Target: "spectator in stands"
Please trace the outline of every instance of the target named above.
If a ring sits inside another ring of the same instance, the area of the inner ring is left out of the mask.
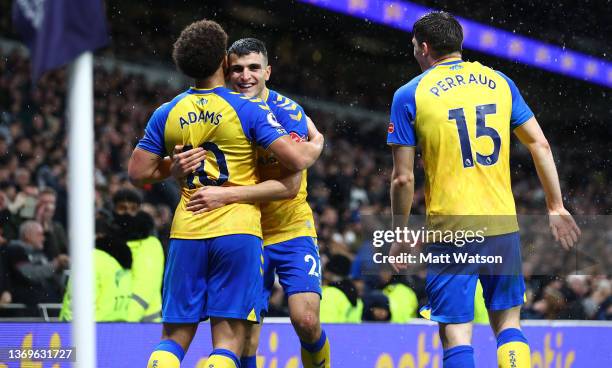
[[[324,268],[321,306],[320,317],[322,323],[357,323],[361,322],[363,311],[363,302],[360,297],[354,284],[348,277],[350,271],[351,263],[350,259],[342,255],[333,255]]]
[[[364,303],[365,305],[363,317],[363,321],[374,322],[386,322],[391,321],[391,315],[390,302],[388,297],[383,293],[379,291],[375,291],[368,296],[367,301],[364,297]]]
[[[393,276],[389,269],[381,272],[386,280],[385,285],[382,290],[383,294],[387,296],[389,300],[391,316],[391,322],[396,323],[406,323],[417,317],[418,307],[419,307],[417,297],[414,291],[404,282],[404,278],[401,276]]]
[[[559,317],[562,319],[585,319],[588,313],[585,309],[585,302],[589,292],[588,276],[584,275],[571,275],[566,278],[566,286],[564,285],[560,290],[564,296],[565,308],[560,313]],[[596,306],[591,306],[591,309],[598,307]]]
[[[45,237],[45,244],[44,249],[45,253],[51,260],[60,254],[68,254],[66,233],[62,224],[54,220],[57,199],[56,192],[50,188],[46,188],[39,193],[35,219],[43,226]]]
[[[612,300],[612,284],[609,279],[599,278],[594,280],[592,287],[593,290],[590,296],[584,300],[583,304],[586,312],[589,319],[612,319],[612,308],[610,308],[610,303]]]
[[[545,287],[542,294],[542,298],[533,303],[532,310],[528,311],[534,318],[543,319],[558,319],[560,312],[564,310],[566,306],[566,300],[560,290],[559,283],[555,282]]]
[[[10,199],[6,193],[8,188],[11,187],[7,183],[3,183],[0,187],[0,229],[1,235],[0,243],[4,243],[9,241],[18,237],[18,229],[17,218],[13,214],[10,208]]]
[[[10,243],[6,251],[7,259],[11,280],[14,302],[34,306],[39,303],[59,303],[61,299],[63,286],[61,272],[69,267],[69,258],[65,255],[60,255],[52,260],[48,259],[43,250],[45,237],[43,227],[37,222],[30,219],[21,224],[19,231],[20,239]]]
[[[164,267],[164,254],[162,245],[158,239],[152,235],[154,228],[154,223],[152,217],[141,209],[142,199],[137,191],[130,189],[122,189],[117,191],[113,197],[113,224],[117,230],[116,234],[126,242],[132,253],[132,293],[128,311],[128,322],[156,322],[161,320],[161,291]]]

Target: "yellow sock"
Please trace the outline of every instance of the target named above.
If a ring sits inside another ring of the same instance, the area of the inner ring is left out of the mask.
[[[323,330],[319,340],[313,344],[309,344],[302,342],[301,355],[302,363],[304,368],[331,368],[330,355],[330,344],[328,340],[324,331]]]
[[[159,350],[155,350],[151,355],[148,362],[147,368],[180,368],[180,362],[179,358],[175,355],[167,351]]]
[[[520,330],[516,329],[505,329],[497,336],[498,346],[497,350],[498,368],[531,368],[531,358],[530,349],[526,339]]]
[[[235,368],[239,367],[239,361],[236,355],[232,352],[228,350],[222,349],[215,349],[209,357],[205,366],[207,368]]]

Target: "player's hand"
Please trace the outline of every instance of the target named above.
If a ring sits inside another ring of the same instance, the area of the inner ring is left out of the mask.
[[[201,162],[205,160],[207,151],[200,147],[193,148],[184,152],[183,151],[183,145],[176,145],[173,150],[171,166],[170,167],[171,174],[175,179],[180,180],[189,174],[193,173],[201,164]]]
[[[410,247],[404,243],[393,242],[389,251],[389,256],[395,257],[399,257],[403,253]],[[395,273],[400,273],[399,272],[408,268],[408,264],[404,262],[399,262],[391,263],[390,261],[390,265]]]
[[[232,203],[231,198],[231,187],[208,186],[204,186],[191,196],[190,200],[185,207],[189,211],[194,212],[194,214],[199,214],[219,208],[227,204]]]
[[[560,243],[565,250],[571,249],[578,240],[579,236],[581,235],[581,231],[570,214],[565,208],[560,208],[562,209],[549,211],[549,225],[552,233],[556,241]]]

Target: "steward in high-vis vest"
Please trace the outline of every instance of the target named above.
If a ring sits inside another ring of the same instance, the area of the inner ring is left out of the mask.
[[[154,229],[154,220],[149,214],[139,210],[142,200],[138,192],[130,189],[121,189],[113,197],[114,208],[113,219],[113,225],[116,230],[116,236],[125,240],[132,254],[132,265],[131,269],[132,281],[132,292],[129,303],[127,322],[161,322],[161,292],[164,267],[164,254],[161,242],[153,235]]]
[[[94,257],[95,281],[95,320],[98,322],[104,322],[127,321],[128,310],[128,306],[131,294],[131,277],[130,270],[122,268],[118,262],[111,256],[107,253],[98,249],[94,249],[93,253]],[[72,279],[70,279],[65,293],[60,314],[60,320],[64,321],[68,321],[72,320]]]
[[[347,257],[340,255],[333,255],[324,269],[321,306],[320,313],[320,319],[322,323],[359,323],[362,321],[363,307],[363,303],[353,282],[348,278],[351,262]]]
[[[161,291],[164,266],[164,255],[161,243],[155,236],[149,236],[143,239],[127,241],[127,244],[132,251],[133,263],[131,272],[132,276],[132,294],[128,309],[128,321],[133,322],[157,322],[161,321]]]

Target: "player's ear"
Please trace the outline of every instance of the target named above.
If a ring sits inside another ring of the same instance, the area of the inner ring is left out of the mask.
[[[229,74],[229,67],[228,56],[227,54],[223,57],[222,61],[221,66],[223,69],[224,75],[227,77]]]
[[[267,65],[265,68],[265,81],[268,81],[271,75],[271,73],[272,69],[270,65]]]
[[[422,42],[421,45],[421,50],[422,56],[426,56],[430,54],[431,51],[428,44],[426,42]]]

